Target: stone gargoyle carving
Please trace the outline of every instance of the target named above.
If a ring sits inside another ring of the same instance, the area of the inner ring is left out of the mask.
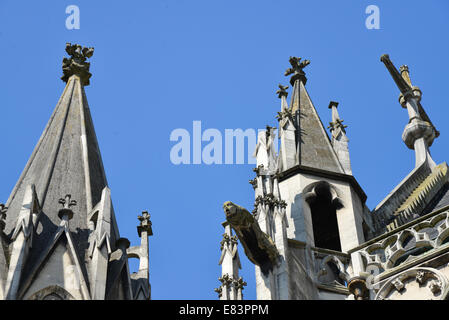
[[[271,271],[274,265],[276,265],[279,254],[273,241],[268,235],[261,230],[259,224],[249,212],[244,208],[229,201],[226,201],[223,206],[227,221],[234,230],[244,249],[245,253],[249,260],[260,267],[263,274],[266,275]]]

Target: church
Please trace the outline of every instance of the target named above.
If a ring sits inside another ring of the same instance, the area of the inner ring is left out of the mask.
[[[136,218],[137,231],[141,241],[140,245],[130,246],[130,241],[120,235],[97,140],[84,88],[89,85],[90,73],[90,63],[86,60],[93,56],[94,49],[68,43],[65,48],[69,58],[63,58],[63,80],[66,86],[42,134],[6,204],[0,204],[0,300],[148,300],[151,296],[148,263],[148,237],[152,235],[152,227],[149,213],[145,211]],[[130,274],[128,258],[139,258],[139,270]]]
[[[449,184],[447,164],[434,162],[429,149],[439,134],[421,103],[422,91],[412,83],[409,68],[403,64],[398,71],[387,54],[380,58],[400,92],[399,103],[409,114],[401,139],[415,153],[415,166],[373,210],[365,205],[367,196],[352,173],[348,135],[336,101],[330,101],[329,107],[332,117],[327,132],[306,89],[307,78],[304,70],[311,61],[290,56],[291,67],[284,74],[290,77],[290,102],[287,101],[289,86],[279,85],[278,137],[274,127],[269,126],[259,134],[254,155],[257,161],[254,179],[249,181],[255,193],[254,208],[250,211],[230,201],[224,203],[223,239],[220,244],[221,255],[219,261],[222,271],[216,290],[219,300],[242,300],[246,282],[238,275],[241,264],[237,248],[239,242],[255,269],[257,300],[396,300],[400,299],[439,300],[449,299]],[[0,300],[151,300],[149,272],[149,237],[153,235],[150,215],[146,210],[136,217],[136,225],[141,244],[131,246],[130,241],[120,234],[84,87],[89,85],[91,75],[89,69],[94,49],[68,43],[62,69],[65,88],[38,142],[6,203],[0,205]],[[138,272],[131,273],[128,262],[132,257],[139,260]],[[278,138],[279,150],[274,149]]]
[[[350,157],[349,140],[338,107],[338,102],[330,101],[329,108],[332,115],[328,134],[306,89],[307,78],[304,69],[311,61],[290,56],[291,67],[284,74],[290,77],[290,103],[287,102],[288,86],[279,85],[280,110],[277,114],[279,137],[271,126],[259,134],[255,154],[257,161],[254,179],[249,181],[255,192],[254,208],[250,211],[230,201],[225,202],[223,207],[226,218],[219,262],[222,269],[219,287],[215,289],[220,300],[239,300],[243,298],[242,290],[247,283],[238,275],[241,265],[236,243],[240,242],[248,259],[255,265],[257,300],[441,300],[449,298],[449,184],[447,163],[435,163],[429,149],[439,134],[421,103],[422,91],[412,83],[408,66],[395,67],[387,54],[380,58],[399,90],[399,104],[408,112],[408,122],[403,130],[402,141],[415,153],[415,166],[373,210],[365,205],[367,196],[352,173]],[[275,139],[279,139],[279,151],[275,150]]]

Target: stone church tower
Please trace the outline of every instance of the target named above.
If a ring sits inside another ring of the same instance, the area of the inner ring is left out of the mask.
[[[380,59],[386,66],[400,90],[400,104],[408,110],[409,120],[402,137],[408,148],[415,150],[416,166],[375,209],[371,210],[364,203],[368,198],[352,173],[345,125],[339,115],[337,102],[330,101],[332,117],[329,136],[306,89],[307,80],[304,69],[310,62],[292,56],[289,61],[292,66],[284,74],[290,76],[291,100],[287,103],[287,86],[279,85],[280,110],[277,117],[279,124],[279,152],[275,150],[276,129],[267,125],[267,130],[260,133],[255,153],[257,160],[256,177],[250,182],[256,193],[253,213],[231,202],[225,202],[224,207],[227,222],[235,232],[249,260],[254,263],[258,299],[378,299],[448,299],[449,257],[449,182],[446,163],[435,164],[428,149],[439,135],[420,103],[421,91],[411,84],[408,67],[402,66],[399,73],[386,54]]]
[[[6,204],[0,206],[1,247],[0,252],[0,299],[74,299],[78,300],[101,299],[150,299],[148,259],[148,238],[152,233],[149,214],[145,211],[139,218],[138,234],[141,238],[141,245],[132,247],[127,239],[120,236],[97,140],[84,89],[88,85],[91,75],[89,71],[90,63],[85,61],[93,55],[93,48],[84,48],[78,45],[67,44],[66,50],[70,57],[63,59],[63,80],[66,86],[54,111]],[[128,258],[141,259],[138,273],[129,274]]]

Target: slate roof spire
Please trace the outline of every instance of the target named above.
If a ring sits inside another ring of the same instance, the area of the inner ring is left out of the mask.
[[[5,206],[6,215],[3,234],[8,240],[10,256],[6,265],[0,251],[0,298],[13,299],[25,299],[45,296],[45,290],[37,292],[42,281],[50,287],[60,288],[62,296],[77,299],[132,299],[131,284],[127,261],[126,248],[118,247],[120,237],[99,147],[84,88],[90,83],[90,63],[86,60],[92,56],[94,49],[68,43],[65,48],[70,57],[63,59],[63,73],[62,80],[67,84],[38,142],[12,192]],[[54,272],[50,280],[35,280],[49,275],[41,275],[41,270],[49,273],[50,264],[54,270],[58,265],[62,272]],[[67,252],[71,259],[62,261],[56,252]],[[79,279],[69,286],[70,279]],[[66,274],[69,269],[74,272],[70,275]],[[69,267],[60,263],[70,263]],[[4,291],[2,281],[5,281]],[[75,287],[81,284],[81,289]],[[70,266],[76,266],[73,270]]]
[[[310,60],[305,60],[301,61],[302,58],[290,57],[289,61],[292,67],[286,70],[285,75],[291,75],[290,82],[293,87],[291,97],[290,106],[290,110],[296,130],[296,157],[299,165],[315,168],[338,173],[345,173],[341,165],[327,133],[305,87],[307,80],[303,68],[310,64]],[[291,151],[283,150],[282,152],[293,152]]]

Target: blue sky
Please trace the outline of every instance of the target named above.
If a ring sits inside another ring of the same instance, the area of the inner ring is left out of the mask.
[[[449,68],[449,2],[445,1],[210,1],[42,1],[0,0],[0,46],[2,61],[0,83],[1,151],[0,182],[0,203],[6,201],[63,90],[61,63],[66,41],[96,47],[91,62],[91,84],[86,90],[121,233],[134,244],[138,244],[136,216],[146,209],[152,214],[154,236],[150,240],[150,272],[153,299],[217,299],[213,289],[219,285],[219,244],[223,230],[223,202],[229,200],[252,209],[254,194],[248,180],[254,178],[253,165],[173,165],[170,161],[170,133],[177,128],[185,128],[191,133],[193,120],[201,120],[203,128],[230,129],[264,128],[267,124],[276,126],[275,114],[279,109],[279,100],[275,94],[277,83],[288,84],[288,79],[282,75],[289,66],[288,56],[299,56],[312,61],[305,70],[308,78],[307,89],[324,124],[330,121],[329,100],[339,101],[340,116],[345,120],[354,175],[368,196],[367,205],[373,209],[414,166],[414,152],[407,149],[400,136],[409,118],[398,102],[399,91],[379,58],[387,52],[396,66],[408,64],[413,84],[419,86],[423,93],[422,104],[441,135],[430,149],[436,163],[448,160],[449,130],[446,97]],[[255,299],[254,267],[240,250],[243,267],[242,274],[248,285],[244,292],[246,299]],[[80,30],[67,30],[65,24],[67,6],[73,4],[80,8]],[[380,8],[380,30],[367,30],[365,8],[372,4]]]

